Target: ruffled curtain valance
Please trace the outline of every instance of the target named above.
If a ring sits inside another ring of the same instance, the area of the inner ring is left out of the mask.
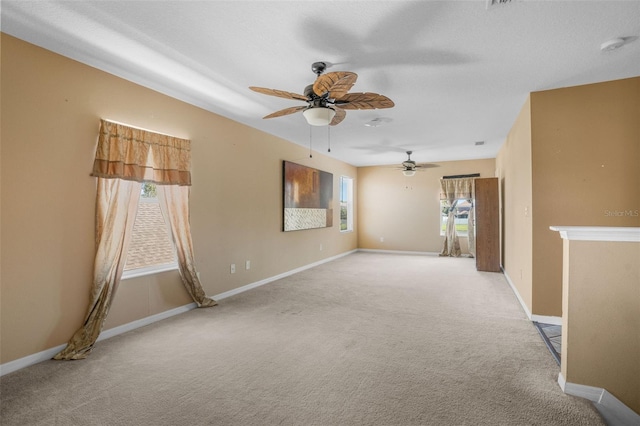
[[[441,185],[440,200],[460,199],[474,199],[474,178],[460,178],[446,179],[442,179],[440,179]]]
[[[106,178],[115,178],[139,182],[147,181],[162,185],[170,185],[191,186],[190,164],[191,163],[190,140],[178,138],[128,126],[105,120],[101,120],[98,144],[93,169],[92,176]]]

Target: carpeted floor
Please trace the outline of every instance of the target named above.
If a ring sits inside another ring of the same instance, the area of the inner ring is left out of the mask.
[[[527,319],[502,274],[476,272],[474,260],[359,252],[224,300],[217,307],[195,310],[98,343],[89,359],[78,361],[48,361],[1,377],[1,425],[454,425],[602,425],[601,417],[588,401],[563,394],[557,383],[559,369],[531,322]]]

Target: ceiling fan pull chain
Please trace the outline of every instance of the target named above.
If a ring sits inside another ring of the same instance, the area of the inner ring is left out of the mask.
[[[330,130],[330,126],[327,126],[328,132],[328,151],[330,154],[331,150],[331,145]]]
[[[310,153],[309,158],[312,158],[312,127],[313,126],[309,125],[309,131],[310,129],[309,138],[309,146],[310,150],[309,151]]]

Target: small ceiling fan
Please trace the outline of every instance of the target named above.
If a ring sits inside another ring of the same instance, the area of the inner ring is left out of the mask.
[[[410,158],[412,151],[406,151],[407,156],[408,156],[407,160],[402,162],[402,166],[397,168],[401,170],[404,175],[408,177],[414,176],[417,171],[421,171],[423,169],[437,167],[439,166],[435,164],[418,164]]]
[[[346,116],[346,110],[358,110],[390,108],[394,106],[394,102],[386,96],[374,93],[347,93],[356,82],[357,74],[345,71],[330,72],[323,74],[327,67],[326,62],[314,62],[311,68],[317,77],[314,83],[306,87],[302,95],[280,90],[252,86],[248,87],[253,91],[264,94],[283,98],[304,101],[307,105],[292,107],[277,111],[262,118],[265,119],[279,117],[295,113],[301,111],[310,125],[320,126],[329,125],[334,126],[343,121]]]

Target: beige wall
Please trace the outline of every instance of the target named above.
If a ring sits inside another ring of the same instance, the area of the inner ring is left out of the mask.
[[[110,119],[192,140],[192,163],[191,221],[196,260],[206,294],[213,295],[273,276],[356,248],[358,233],[339,233],[339,209],[335,208],[333,228],[282,233],[282,160],[289,160],[334,173],[334,203],[338,200],[340,175],[357,178],[357,169],[317,153],[309,160],[307,149],[192,106],[2,34],[1,106],[2,110],[1,207],[1,364],[65,343],[81,322],[86,312],[94,252],[95,179],[90,177],[100,118]],[[176,274],[170,273],[122,281],[107,324],[111,327],[189,303]],[[237,263],[237,272],[231,276],[229,269],[230,263]],[[251,270],[244,270],[244,260],[251,260]]]
[[[562,316],[562,243],[548,226],[640,226],[640,217],[632,213],[640,209],[640,166],[640,77],[615,81],[533,93],[524,107],[496,161],[499,175],[503,183],[504,257],[505,270],[515,285],[533,315]],[[607,212],[633,212],[618,217]],[[524,209],[530,205],[526,216]],[[530,132],[526,131],[530,121]]]
[[[639,217],[608,215],[604,212],[640,209],[640,78],[531,94],[497,159],[447,162],[409,178],[388,167],[355,168],[317,153],[309,160],[307,149],[218,116],[2,34],[1,126],[0,283],[1,346],[0,364],[65,343],[83,319],[87,303],[94,251],[95,180],[89,176],[94,154],[99,118],[107,118],[193,140],[193,183],[191,194],[191,216],[196,260],[207,294],[214,295],[357,248],[439,252],[443,243],[438,231],[439,176],[480,172],[483,177],[500,176],[502,189],[503,233],[503,265],[533,314],[561,316],[562,244],[548,225],[639,226]],[[281,161],[286,159],[334,173],[334,197],[337,201],[339,176],[355,177],[357,233],[338,233],[338,208],[334,211],[334,228],[281,233]],[[175,272],[123,281],[106,324],[109,328],[189,303]],[[239,266],[236,275],[228,273],[231,262]],[[245,169],[239,172],[235,159],[242,159]],[[247,272],[241,266],[250,259],[253,267]]]
[[[564,239],[564,280],[562,354],[562,373],[567,382],[605,389],[636,412],[640,412],[640,243],[624,242],[571,241]],[[554,232],[556,238],[560,240],[558,234]]]
[[[636,215],[608,216],[607,211],[635,211],[640,209],[640,78],[635,78],[534,93],[531,95],[532,115],[533,263],[533,313],[561,316],[562,263],[562,243],[548,226],[640,226],[640,217]]]
[[[505,273],[516,288],[524,304],[531,310],[532,300],[532,228],[531,212],[532,208],[531,173],[531,107],[530,98],[527,99],[496,159],[496,164],[501,190],[502,251],[502,264]]]
[[[424,252],[441,252],[444,238],[439,234],[439,208],[440,177],[450,175],[480,173],[482,177],[493,177],[495,172],[495,159],[490,159],[479,160],[440,162],[439,167],[429,168],[418,172],[412,177],[406,177],[392,166],[362,167],[358,169],[358,247],[365,249],[394,250]],[[467,238],[460,238],[462,251],[467,252]]]

